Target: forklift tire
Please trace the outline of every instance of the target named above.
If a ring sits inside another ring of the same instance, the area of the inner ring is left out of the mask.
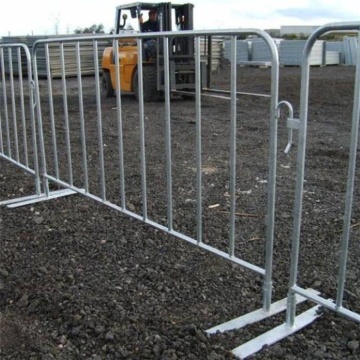
[[[111,77],[110,72],[107,70],[103,70],[102,79],[102,93],[103,93],[105,97],[110,98],[108,97],[113,97],[115,94],[113,87],[112,89]]]
[[[143,66],[143,94],[144,102],[159,101],[161,93],[157,89],[157,79],[156,70],[155,66]],[[139,100],[138,81],[138,72],[136,69],[133,79],[133,87],[136,99]]]

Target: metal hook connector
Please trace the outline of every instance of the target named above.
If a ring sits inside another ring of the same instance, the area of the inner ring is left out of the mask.
[[[294,129],[297,130],[299,129],[299,123],[300,125],[299,119],[295,119],[293,116],[293,108],[291,104],[287,101],[283,101],[279,102],[276,109],[277,111],[277,116],[279,119],[280,115],[280,106],[283,105],[287,106],[289,112],[289,116],[287,119],[287,128],[289,129],[288,134],[288,142],[286,147],[284,151],[285,154],[288,154],[290,150],[293,143],[293,137],[292,139]]]
[[[36,106],[36,104],[35,88],[36,84],[35,81],[32,79],[31,81],[30,79],[30,84],[32,91],[32,106],[34,110]]]

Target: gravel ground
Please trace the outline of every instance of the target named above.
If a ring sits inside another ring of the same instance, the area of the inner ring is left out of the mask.
[[[240,330],[208,336],[206,329],[259,308],[262,304],[262,279],[258,275],[81,195],[73,195],[14,209],[0,207],[1,250],[0,258],[0,354],[2,359],[195,359],[221,360],[234,358],[229,350],[284,322],[284,313]],[[299,286],[316,288],[326,297],[335,298],[347,172],[354,79],[354,67],[312,67],[310,85],[308,143],[299,275]],[[236,255],[263,267],[267,193],[269,120],[269,100],[243,95],[239,100],[238,115]],[[228,245],[229,177],[229,125],[230,103],[222,99],[204,98],[202,107],[203,183],[203,242],[225,251]],[[360,359],[360,333],[359,324],[325,310],[323,315],[310,326],[254,355],[251,359]],[[196,210],[195,103],[191,100],[173,99],[171,108],[173,171],[174,229],[191,237],[196,237]],[[286,110],[279,122],[276,219],[274,254],[274,301],[284,298],[287,292],[296,167],[297,137],[289,155],[282,153],[287,143]],[[145,104],[146,123],[145,127],[148,215],[151,220],[167,225],[164,126],[164,108],[160,102]],[[123,96],[122,101],[126,206],[133,212],[142,214],[138,111],[137,102],[130,96]],[[120,205],[119,174],[115,98],[103,100],[101,107],[103,122],[106,196],[112,203]],[[357,165],[355,185],[350,248],[344,306],[360,314],[360,173]],[[83,78],[90,193],[101,196],[95,95],[92,77]],[[33,189],[32,177],[0,158],[0,200],[32,194]],[[239,91],[263,93],[269,92],[271,70],[242,66],[238,71]],[[63,120],[64,107],[60,80],[53,83],[61,179],[68,181]],[[291,101],[296,117],[299,111],[300,68],[280,68],[280,99]],[[68,78],[67,104],[72,134],[79,130],[77,81]],[[44,131],[49,173],[55,172],[49,134],[46,85],[42,82]],[[73,178],[76,186],[83,186],[79,135],[72,135]],[[215,76],[216,88],[229,88],[230,70],[225,64]]]

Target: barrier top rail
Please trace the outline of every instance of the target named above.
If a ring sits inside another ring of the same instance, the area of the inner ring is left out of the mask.
[[[330,23],[320,27],[311,34],[306,43],[303,52],[303,59],[302,64],[303,66],[307,64],[309,60],[309,56],[312,48],[317,38],[324,34],[329,32],[340,31],[360,31],[360,21],[358,22],[346,22]]]
[[[278,56],[276,46],[271,36],[266,32],[262,30],[253,28],[240,28],[242,29],[197,30],[171,31],[144,33],[130,31],[119,34],[97,35],[67,37],[59,37],[55,39],[40,39],[35,42],[33,46],[33,52],[35,52],[38,46],[44,43],[50,44],[51,43],[81,42],[89,40],[99,41],[100,40],[113,40],[125,38],[152,38],[173,37],[196,36],[209,36],[213,35],[224,36],[234,36],[244,34],[257,35],[264,39],[269,45],[273,60],[277,60]]]

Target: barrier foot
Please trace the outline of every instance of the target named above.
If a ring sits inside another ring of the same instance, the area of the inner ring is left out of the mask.
[[[228,331],[241,328],[253,323],[261,321],[267,318],[286,310],[287,304],[287,297],[272,304],[269,312],[264,311],[263,309],[259,309],[239,317],[229,321],[206,330],[207,334],[214,334],[217,332],[221,332]],[[295,296],[296,300],[296,304],[300,304],[308,299],[304,297],[297,294]],[[315,294],[319,294],[319,292],[312,289],[307,289]]]
[[[27,196],[3,201],[0,202],[0,205],[4,205],[8,207],[9,208],[14,208],[24,206],[43,201],[50,200],[55,198],[67,196],[76,193],[75,191],[68,189],[61,189],[63,190],[59,190],[51,192],[50,192],[48,196],[45,194]]]
[[[286,326],[286,323],[274,328],[267,332],[233,349],[232,352],[237,358],[243,359],[263,349],[263,348],[271,345],[300,330],[311,323],[321,315],[319,313],[320,305],[317,305],[299,315],[295,319],[295,323],[293,327]]]

